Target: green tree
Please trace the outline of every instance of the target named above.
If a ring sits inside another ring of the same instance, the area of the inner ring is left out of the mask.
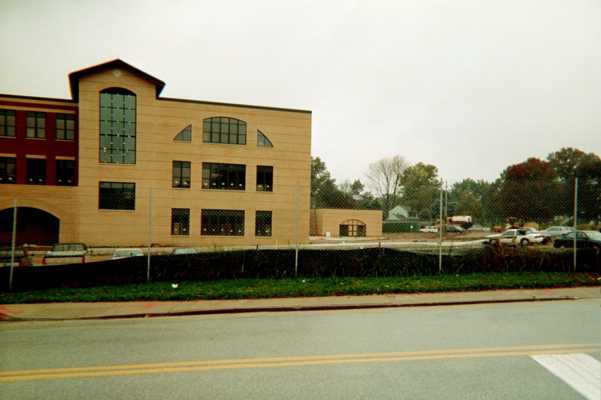
[[[491,222],[490,214],[490,210],[484,200],[485,200],[491,188],[491,183],[481,180],[476,180],[468,178],[454,184],[451,189],[449,195],[449,203],[455,203],[454,215],[468,215],[472,216],[474,222],[484,224]]]
[[[439,196],[441,187],[441,183],[438,175],[438,171],[436,166],[420,162],[405,169],[401,177],[402,193],[402,201],[403,205],[407,206],[421,218],[427,218],[432,219],[434,216],[432,209],[433,205]]]
[[[327,169],[326,164],[318,157],[314,157],[311,162],[311,208],[353,208],[353,199],[340,190],[336,184],[335,180]]]

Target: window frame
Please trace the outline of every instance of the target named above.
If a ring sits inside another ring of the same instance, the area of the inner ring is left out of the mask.
[[[56,185],[61,186],[75,186],[76,166],[75,160],[59,159],[55,160],[56,181]],[[65,171],[70,169],[72,170],[71,181],[66,183],[59,180],[60,176],[60,170]],[[59,164],[71,163],[72,164],[70,168],[60,167],[59,168]]]
[[[256,172],[256,192],[273,192],[273,173],[274,169],[273,166],[257,165]],[[270,184],[267,184],[266,181],[269,181]]]
[[[192,125],[190,124],[183,129],[179,132],[176,135],[173,140],[176,142],[181,142],[188,143],[192,142]]]
[[[76,123],[75,122],[75,114],[68,114],[60,113],[55,115],[55,139],[58,140],[73,141],[75,138]],[[73,125],[71,129],[68,128],[68,121],[72,121]],[[63,127],[59,129],[59,120],[63,120]]]
[[[17,166],[16,157],[12,157],[2,156],[0,159],[0,184],[15,184],[17,179]],[[12,169],[14,173],[13,175],[9,175],[9,164],[12,164]],[[12,176],[13,179],[8,179]]]
[[[272,229],[273,221],[273,215],[272,211],[264,210],[255,210],[255,236],[260,237],[271,237],[273,233],[273,227]],[[268,225],[264,222],[268,220]],[[261,216],[261,221],[259,220]]]
[[[257,147],[273,148],[274,147],[272,141],[268,138],[266,134],[259,130],[257,130]]]
[[[220,116],[216,116],[203,119],[203,143],[222,144],[226,144],[247,145],[247,122],[236,118]]]
[[[45,112],[31,111],[27,111],[26,116],[26,139],[46,139],[46,124],[47,120]],[[32,135],[30,135],[30,130],[32,130]],[[30,124],[31,121],[34,124]]]
[[[186,161],[172,160],[172,188],[191,188],[191,161]],[[186,177],[184,175],[184,170],[187,169],[187,185],[184,184],[183,181]],[[177,178],[178,182],[176,185],[176,179]],[[187,164],[187,168],[185,168],[185,164]],[[178,173],[176,176],[176,171]]]
[[[202,162],[202,190],[229,190],[246,191],[246,164],[230,164],[224,163]],[[222,180],[215,178],[221,176]],[[219,183],[223,183],[220,186]]]
[[[133,182],[125,182],[103,181],[99,181],[98,204],[98,209],[103,210],[126,210],[128,211],[135,210],[136,192],[136,184]],[[132,199],[119,199],[117,204],[120,205],[125,202],[126,207],[122,207],[112,206],[111,205],[115,204],[112,198],[113,203],[107,205],[108,199],[104,199],[104,203],[105,207],[103,207],[103,200],[102,195],[103,185],[116,186],[114,187],[104,189],[114,189],[119,194],[127,193],[131,191],[132,195]],[[131,207],[128,207],[130,203],[131,201]]]
[[[0,109],[0,117],[4,118],[0,123],[0,137],[8,138],[9,137],[16,138],[16,111],[8,109]],[[9,118],[12,119],[12,126],[9,122]],[[9,130],[13,133],[11,135],[8,128],[13,128]]]
[[[46,185],[48,169],[47,162],[47,158],[26,158],[26,184],[31,185]],[[37,164],[39,166],[43,166],[43,174],[41,169],[37,170],[33,168],[33,164]],[[34,171],[37,173],[39,172],[41,174],[35,176],[31,175]],[[37,178],[37,182],[35,181]]]
[[[171,208],[171,235],[180,236],[190,236],[190,208]],[[177,221],[176,222],[176,218],[185,218],[185,222]],[[181,225],[185,227],[183,230]],[[178,215],[177,213],[182,213]]]
[[[201,209],[201,217],[200,232],[201,236],[244,236],[245,232],[245,210],[209,209]],[[232,228],[229,231],[225,228],[226,224],[232,224]]]
[[[119,87],[113,87],[104,89],[99,92],[99,162],[105,164],[135,165],[137,158],[137,95],[133,92],[127,89]],[[109,106],[103,105],[103,96],[115,96],[117,95],[124,96],[122,100],[122,107],[111,107],[111,102],[116,101],[112,97],[108,100]],[[126,96],[133,97],[133,108],[126,108],[129,101]],[[113,140],[120,140],[121,147],[118,151],[118,143],[114,146]],[[129,122],[127,119],[128,113],[132,118]]]

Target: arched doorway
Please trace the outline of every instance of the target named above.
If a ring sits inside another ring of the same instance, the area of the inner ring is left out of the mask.
[[[50,245],[59,242],[59,234],[60,222],[58,218],[51,214],[43,210],[30,207],[17,207],[17,219],[16,244],[25,244]],[[13,208],[8,208],[0,211],[0,245],[10,245],[12,238],[13,214]]]
[[[366,224],[360,220],[354,219],[350,219],[343,222],[339,225],[339,235],[342,237],[366,237]]]

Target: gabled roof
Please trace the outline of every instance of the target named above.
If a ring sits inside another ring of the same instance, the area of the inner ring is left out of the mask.
[[[82,77],[109,69],[117,68],[124,69],[154,84],[156,88],[156,96],[158,97],[165,85],[165,83],[157,78],[150,75],[119,59],[115,59],[110,61],[75,71],[69,74],[69,80],[72,97],[74,101],[78,101],[79,89],[79,81]]]

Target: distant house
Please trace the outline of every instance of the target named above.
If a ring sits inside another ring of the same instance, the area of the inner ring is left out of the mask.
[[[417,217],[411,215],[409,209],[401,205],[397,205],[389,211],[388,218],[384,222],[398,222],[417,219]]]

